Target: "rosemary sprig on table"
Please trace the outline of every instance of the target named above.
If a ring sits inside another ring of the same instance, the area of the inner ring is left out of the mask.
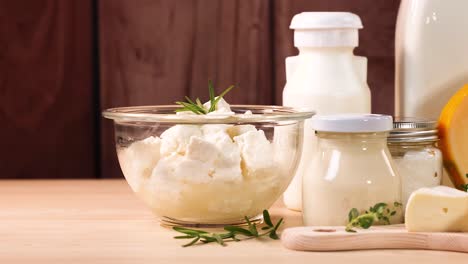
[[[466,192],[468,192],[468,184],[463,184],[459,187],[462,187],[460,188]],[[468,178],[468,173],[467,174],[466,172],[465,177]]]
[[[465,191],[466,192],[468,192],[468,184],[463,184],[465,185],[461,185],[461,189]]]
[[[359,213],[358,209],[354,208],[349,211],[348,216],[348,223],[345,230],[348,232],[357,232],[352,228],[359,227],[365,229],[369,228],[377,221],[382,221],[386,224],[390,224],[390,217],[394,216],[397,212],[396,209],[401,208],[402,204],[398,202],[394,202],[394,209],[391,210],[386,203],[378,203],[371,207],[366,211],[362,214]]]
[[[234,88],[234,85],[229,86],[226,90],[223,91],[220,95],[216,96],[215,95],[214,87],[211,79],[208,84],[209,94],[210,106],[209,110],[205,108],[199,98],[196,98],[194,101],[187,96],[185,96],[186,102],[177,101],[176,103],[182,107],[174,111],[179,112],[183,112],[190,111],[198,115],[205,114],[215,111],[218,103],[228,92]]]
[[[246,217],[245,217],[248,227],[244,228],[236,226],[225,226],[224,230],[228,232],[220,233],[214,233],[202,230],[192,229],[177,226],[172,229],[185,235],[173,237],[176,239],[192,239],[189,243],[182,245],[186,247],[194,245],[200,242],[205,244],[210,243],[216,243],[225,247],[225,242],[232,241],[239,241],[253,238],[257,238],[267,236],[275,240],[279,239],[277,231],[283,221],[282,217],[276,224],[273,224],[268,211],[264,209],[263,214],[264,222],[266,225],[262,227],[260,231],[257,229],[257,225],[253,223]],[[240,240],[239,236],[244,238]]]

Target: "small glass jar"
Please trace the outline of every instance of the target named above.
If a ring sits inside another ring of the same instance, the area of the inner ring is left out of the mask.
[[[387,147],[387,139],[388,133],[392,128],[392,117],[383,115],[332,115],[330,116],[317,116],[312,119],[312,124],[317,136],[317,152],[314,159],[310,165],[315,171],[309,170],[303,179],[303,219],[305,225],[313,226],[345,225],[348,221],[348,214],[351,209],[355,208],[362,212],[379,203],[387,203],[391,210],[395,202],[401,203],[401,182],[400,177],[393,166],[390,153]],[[390,219],[392,223],[401,223],[403,214],[399,213]]]
[[[441,184],[443,167],[443,163],[441,151],[436,146],[438,140],[437,131],[437,122],[429,120],[405,118],[396,118],[394,122],[394,129],[390,134],[388,141],[389,148],[398,171],[402,178],[402,201],[405,206],[412,192],[420,188],[437,186]]]

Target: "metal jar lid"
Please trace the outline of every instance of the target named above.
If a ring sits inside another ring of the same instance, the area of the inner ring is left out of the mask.
[[[436,142],[438,139],[437,121],[431,120],[412,118],[405,118],[395,117],[393,125],[393,129],[390,133],[388,140],[389,143],[408,143],[431,142]]]

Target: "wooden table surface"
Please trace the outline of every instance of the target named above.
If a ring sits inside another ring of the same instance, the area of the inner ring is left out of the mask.
[[[412,263],[422,263],[426,264],[437,263],[468,263],[468,254],[449,252],[399,250],[377,250],[346,252],[299,252],[288,250],[282,247],[279,241],[264,240],[260,241],[252,240],[235,243],[230,243],[226,248],[214,244],[182,248],[181,242],[172,238],[175,234],[172,230],[161,227],[149,210],[136,198],[123,180],[67,180],[7,181],[0,181],[0,264],[19,263],[115,263],[261,263],[370,263],[374,264],[389,263],[395,264]],[[270,210],[275,218],[284,217],[287,226],[296,226],[301,224],[300,215],[284,208],[278,203]]]

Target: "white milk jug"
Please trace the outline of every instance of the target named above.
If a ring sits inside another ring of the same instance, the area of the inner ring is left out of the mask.
[[[356,113],[371,113],[371,94],[366,81],[367,67],[367,59],[353,55],[354,48],[358,46],[358,29],[362,28],[361,20],[357,15],[345,12],[304,12],[294,16],[289,27],[294,30],[294,46],[298,48],[299,55],[286,58],[286,76],[287,82],[283,92],[283,105],[295,107],[308,108],[316,111],[318,115],[323,114]],[[316,144],[315,133],[311,127],[310,120],[306,120],[305,125],[304,142],[301,160],[294,179],[284,194],[284,202],[287,208],[300,211],[302,207],[302,179],[303,175],[315,174],[314,167],[307,166],[312,160],[315,152]]]

